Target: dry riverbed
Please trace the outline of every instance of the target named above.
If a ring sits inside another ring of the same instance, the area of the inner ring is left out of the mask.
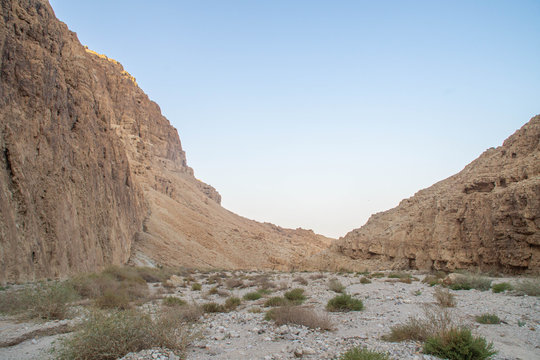
[[[361,279],[370,277],[364,274],[231,272],[195,273],[183,276],[174,276],[164,284],[156,283],[148,285],[154,297],[138,307],[142,310],[152,313],[162,306],[163,297],[173,296],[198,305],[214,302],[221,305],[232,296],[243,300],[236,308],[228,308],[226,312],[204,313],[196,323],[197,336],[186,349],[186,359],[337,359],[350,348],[360,346],[387,354],[393,359],[439,359],[433,356],[422,354],[422,343],[415,341],[392,342],[381,339],[393,326],[404,323],[412,316],[423,317],[427,307],[433,311],[447,311],[455,323],[469,327],[475,335],[481,336],[493,344],[498,353],[492,359],[540,359],[540,298],[535,296],[518,296],[510,292],[494,293],[490,290],[449,290],[456,302],[455,307],[442,308],[438,306],[434,296],[437,288],[421,281],[425,275],[417,275],[388,278],[389,273],[371,275],[369,283],[361,283]],[[18,322],[4,315],[0,320],[0,359],[55,359],[54,347],[58,345],[58,339],[67,336],[78,319],[48,322]],[[265,319],[265,312],[272,308],[265,306],[269,298],[281,296],[295,287],[304,289],[305,300],[302,305],[311,310],[332,327],[332,330],[321,330],[293,324],[276,325],[274,321]],[[326,311],[327,301],[339,294],[329,288],[330,279],[338,279],[334,284],[343,284],[344,292],[363,301],[363,311],[332,312]],[[163,348],[127,354],[124,359],[179,359]],[[474,317],[486,313],[497,315],[502,320],[500,324],[479,324]],[[266,286],[269,290],[258,299],[244,300],[244,296]],[[492,278],[494,284],[503,282],[516,283],[516,278]]]

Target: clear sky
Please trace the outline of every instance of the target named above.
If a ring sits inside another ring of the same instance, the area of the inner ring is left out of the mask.
[[[389,209],[416,192],[459,171],[488,148],[501,145],[502,141],[540,111],[540,1],[456,1],[226,0],[156,1],[138,0],[50,0],[57,16],[79,35],[80,42],[121,62],[178,130],[189,163],[198,178],[212,185],[223,195],[223,206],[243,216],[292,228],[303,227],[336,238],[364,224],[372,213]]]

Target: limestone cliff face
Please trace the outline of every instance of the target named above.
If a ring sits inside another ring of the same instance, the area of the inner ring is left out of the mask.
[[[329,239],[308,232],[283,229],[245,219],[220,207],[220,195],[214,188],[197,180],[188,166],[177,132],[161,114],[159,106],[150,100],[118,62],[84,48],[66,25],[57,20],[49,4],[44,0],[2,0],[0,26],[0,282],[61,276],[76,272],[94,270],[108,264],[139,263],[238,268],[285,268],[302,256],[320,251],[329,244]]]
[[[437,269],[449,270],[459,268],[495,269],[509,272],[540,271],[540,116],[536,116],[509,138],[500,147],[487,150],[477,159],[468,165],[459,173],[428,188],[420,191],[411,198],[403,200],[396,208],[373,215],[363,227],[353,230],[333,244],[328,252],[318,258],[319,265],[330,267]]]

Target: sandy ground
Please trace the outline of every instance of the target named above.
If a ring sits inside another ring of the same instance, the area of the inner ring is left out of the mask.
[[[296,325],[277,326],[272,322],[263,320],[266,309],[263,305],[267,298],[251,301],[244,300],[236,310],[228,313],[206,314],[199,321],[202,336],[187,350],[187,359],[290,359],[294,358],[315,359],[334,359],[351,347],[361,345],[377,351],[386,352],[394,359],[438,359],[421,353],[422,344],[413,341],[394,343],[381,340],[381,336],[388,333],[392,325],[405,322],[409,316],[422,315],[426,304],[435,304],[434,295],[435,288],[418,281],[408,284],[385,278],[372,279],[371,284],[360,284],[360,277],[353,274],[307,273],[268,273],[270,280],[284,290],[276,290],[268,296],[278,296],[293,288],[304,288],[307,299],[304,304],[320,314],[328,314],[336,330],[330,331],[320,331]],[[483,336],[493,344],[498,353],[492,359],[540,359],[540,297],[514,296],[508,293],[495,294],[490,291],[462,290],[450,292],[456,296],[457,306],[448,309],[455,321],[471,328],[474,334]],[[45,336],[34,337],[14,346],[0,348],[0,359],[54,359],[54,353],[50,353],[51,348],[61,335]],[[335,277],[346,286],[346,292],[362,300],[365,306],[364,311],[343,313],[330,313],[325,311],[326,302],[337,294],[328,288],[328,280]],[[206,284],[209,274],[199,274],[194,277],[203,285],[201,291],[192,291],[190,287],[176,287],[172,295],[200,304],[211,301],[223,303],[227,297],[206,294],[216,284]],[[4,339],[20,335],[38,326],[50,326],[50,324],[16,323],[4,318],[0,323],[0,337]],[[476,323],[475,316],[484,313],[494,313],[501,319],[503,323],[496,325],[484,325]],[[242,298],[245,293],[256,290],[256,286],[229,289],[223,284],[219,289],[227,289],[228,294]],[[130,359],[169,359],[164,355],[157,355],[147,352],[131,355]],[[261,273],[236,273],[227,273],[231,277],[241,279],[247,284],[251,283],[249,278]],[[494,278],[494,283],[517,280],[509,278]],[[159,300],[143,305],[147,308],[159,306]],[[307,285],[301,285],[298,280],[299,276],[307,281]],[[421,279],[423,275],[414,275]]]

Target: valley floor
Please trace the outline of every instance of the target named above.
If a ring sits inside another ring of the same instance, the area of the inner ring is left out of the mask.
[[[418,274],[393,276],[388,273],[371,275],[369,284],[365,274],[232,272],[219,273],[194,273],[183,277],[177,276],[165,289],[160,282],[149,286],[154,293],[181,298],[189,303],[203,304],[212,302],[223,304],[230,295],[243,299],[237,308],[228,312],[204,313],[197,323],[199,336],[187,349],[185,358],[194,360],[205,359],[336,359],[351,347],[360,346],[387,354],[393,359],[439,359],[433,356],[422,354],[422,343],[413,341],[391,342],[382,340],[381,336],[388,334],[392,326],[404,323],[412,316],[423,316],[426,310],[447,311],[453,321],[471,328],[474,335],[480,335],[493,344],[498,353],[492,359],[540,359],[540,298],[535,296],[516,296],[509,292],[494,293],[490,290],[450,290],[456,301],[456,307],[443,308],[437,307],[434,295],[437,288],[421,281],[425,276]],[[11,338],[22,338],[27,334],[28,339],[16,345],[0,347],[0,358],[17,360],[55,358],[50,352],[56,340],[64,336],[61,330],[43,331],[41,335],[35,332],[37,327],[59,328],[73,320],[59,321],[36,325],[32,323],[16,323],[5,316],[0,322],[0,337],[4,343]],[[265,312],[270,308],[265,306],[269,298],[280,296],[294,288],[303,288],[306,299],[302,305],[313,310],[322,320],[331,322],[333,330],[325,331],[292,324],[277,325],[272,321],[265,320]],[[362,300],[364,307],[363,311],[326,312],[327,301],[339,294],[329,288],[330,279],[336,279],[335,284],[341,283],[345,288],[344,292]],[[164,350],[158,349],[128,355],[123,359],[178,359]],[[485,313],[496,314],[502,323],[491,325],[479,324],[474,317]],[[270,284],[272,292],[254,300],[245,300],[244,296]],[[150,312],[161,306],[160,295],[140,307]],[[493,284],[504,282],[515,283],[516,278],[493,278]],[[199,291],[193,283],[202,284]]]

